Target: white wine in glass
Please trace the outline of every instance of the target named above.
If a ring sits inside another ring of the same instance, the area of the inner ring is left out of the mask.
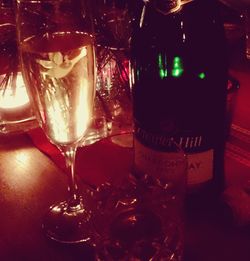
[[[87,10],[88,2],[84,0],[38,0],[34,1],[28,0],[17,0],[16,6],[18,39],[23,73],[28,90],[39,124],[51,142],[59,148],[66,160],[66,164],[69,169],[69,199],[51,206],[44,219],[43,228],[48,237],[59,242],[68,243],[76,243],[91,240],[93,233],[91,222],[91,211],[85,205],[84,199],[79,193],[75,176],[75,156],[78,145],[84,138],[92,119],[95,90],[95,57],[94,42],[92,34],[91,12]]]

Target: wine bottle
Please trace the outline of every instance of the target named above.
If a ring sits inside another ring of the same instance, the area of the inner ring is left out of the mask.
[[[131,66],[132,70],[131,81],[133,97],[134,135],[134,175],[140,175],[147,171],[144,166],[162,164],[151,160],[150,151],[165,152],[168,138],[175,140],[186,151],[188,162],[188,195],[204,200],[201,196],[217,198],[224,185],[224,159],[227,73],[227,61],[226,44],[223,25],[221,21],[217,2],[213,0],[197,0],[182,2],[174,0],[151,0],[144,3],[138,23],[134,26],[131,41]]]

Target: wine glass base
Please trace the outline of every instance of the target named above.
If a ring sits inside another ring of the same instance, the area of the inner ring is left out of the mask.
[[[46,236],[52,240],[62,243],[78,243],[90,241],[92,237],[93,233],[92,226],[90,222],[91,216],[91,212],[86,210],[83,205],[82,201],[80,201],[80,204],[72,210],[73,209],[69,209],[68,203],[69,202],[65,201],[58,204],[51,206],[49,210],[45,216],[44,221],[42,226]]]

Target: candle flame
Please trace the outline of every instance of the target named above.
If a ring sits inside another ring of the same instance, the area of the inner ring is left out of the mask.
[[[15,91],[12,87],[13,86],[6,86],[8,87],[4,90],[0,90],[0,108],[7,109],[14,109],[25,105],[29,103],[29,98],[27,92],[21,73],[18,73],[16,81],[16,87]]]

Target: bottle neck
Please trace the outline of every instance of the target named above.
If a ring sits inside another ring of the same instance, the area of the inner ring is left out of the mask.
[[[210,2],[208,3],[215,2],[219,2],[216,0],[143,0],[144,4],[150,4],[156,8],[164,13],[168,13],[176,11],[176,10],[180,9],[180,7],[188,3],[193,2],[203,2],[201,3]]]
[[[144,0],[145,5],[148,4],[150,4],[154,9],[163,14],[166,15],[170,13],[173,13],[177,11],[181,8],[181,5],[182,1],[180,0]]]

